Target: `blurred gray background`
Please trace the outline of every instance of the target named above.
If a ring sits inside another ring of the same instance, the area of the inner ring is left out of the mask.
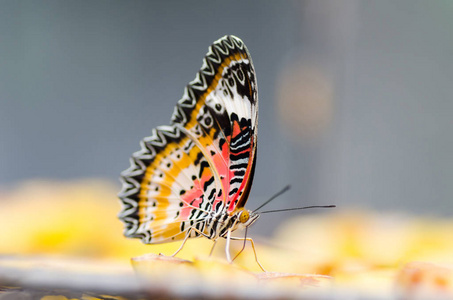
[[[252,54],[258,78],[260,108],[258,162],[252,193],[247,206],[253,209],[285,185],[292,184],[292,190],[271,204],[269,208],[281,208],[318,204],[335,204],[342,208],[361,207],[379,210],[451,215],[453,211],[453,100],[453,1],[119,1],[0,1],[0,186],[8,188],[22,181],[36,178],[61,179],[100,177],[116,181],[121,171],[128,167],[128,157],[139,148],[139,141],[158,125],[168,124],[175,104],[182,95],[184,86],[193,79],[210,44],[225,34],[234,34],[243,39]],[[260,231],[272,230],[276,222],[260,222]],[[291,214],[276,214],[270,217],[277,222]]]

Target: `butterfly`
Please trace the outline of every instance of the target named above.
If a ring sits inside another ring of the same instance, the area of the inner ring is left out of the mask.
[[[186,86],[183,96],[178,102],[171,119],[171,124],[153,129],[152,135],[141,140],[141,149],[133,154],[130,160],[130,167],[121,173],[122,189],[119,195],[123,205],[119,218],[125,223],[124,233],[126,237],[140,238],[145,244],[155,244],[183,240],[180,250],[188,238],[203,236],[216,242],[218,238],[227,238],[227,248],[231,239],[241,239],[231,237],[231,233],[239,228],[247,228],[258,219],[259,215],[244,208],[250,193],[256,164],[258,108],[258,97],[256,75],[250,54],[242,40],[230,35],[213,42],[195,79]],[[231,260],[227,249],[227,259]]]

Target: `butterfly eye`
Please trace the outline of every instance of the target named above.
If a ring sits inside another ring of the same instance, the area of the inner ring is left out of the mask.
[[[239,221],[242,223],[246,223],[249,220],[250,216],[248,211],[242,211],[239,217]]]

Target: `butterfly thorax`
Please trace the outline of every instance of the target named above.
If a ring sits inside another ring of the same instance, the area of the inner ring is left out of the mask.
[[[211,214],[210,214],[206,220],[206,227],[208,234],[208,238],[214,240],[220,237],[226,238],[228,231],[232,232],[240,228],[244,228],[248,227],[254,223],[259,217],[259,215],[249,210],[241,209],[231,214],[227,212],[229,211],[225,208]]]

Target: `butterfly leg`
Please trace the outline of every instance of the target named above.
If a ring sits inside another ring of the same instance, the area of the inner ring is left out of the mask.
[[[232,263],[231,257],[230,254],[230,246],[231,234],[231,230],[229,229],[227,233],[226,244],[225,250],[226,252],[227,261],[230,263]]]
[[[233,237],[229,237],[229,239],[234,240],[243,240],[244,242],[244,247],[245,245],[245,241],[250,241],[251,245],[254,252],[255,260],[256,262],[262,270],[263,272],[267,272],[266,271],[261,264],[258,259],[255,247],[254,242],[251,238],[245,238]],[[233,260],[237,258],[237,256],[241,253],[244,248],[243,246],[243,249],[235,256]]]
[[[241,249],[235,256],[232,260],[233,261],[244,251],[246,244],[247,239],[245,238],[242,240],[244,241],[243,245]]]
[[[210,252],[209,256],[212,256],[213,252],[217,242],[217,238],[215,241],[214,239],[213,245]]]
[[[209,238],[206,234],[197,229],[193,227],[190,227],[188,231],[183,241],[183,242],[176,252],[170,256],[172,257],[176,256],[182,249],[185,244],[190,236],[192,230],[197,233],[198,233],[198,236],[203,236]],[[214,245],[213,248],[215,245],[214,243]],[[212,250],[211,251],[212,253]]]
[[[233,259],[233,261],[242,253],[245,248],[246,244],[247,231],[248,229],[246,226],[245,230],[245,234],[243,240],[243,242],[244,240],[243,245],[241,249],[236,255]]]
[[[190,236],[191,232],[193,228],[191,226],[188,231],[183,241],[183,242],[176,252],[171,255],[171,257],[174,257],[181,251],[187,240]]]

